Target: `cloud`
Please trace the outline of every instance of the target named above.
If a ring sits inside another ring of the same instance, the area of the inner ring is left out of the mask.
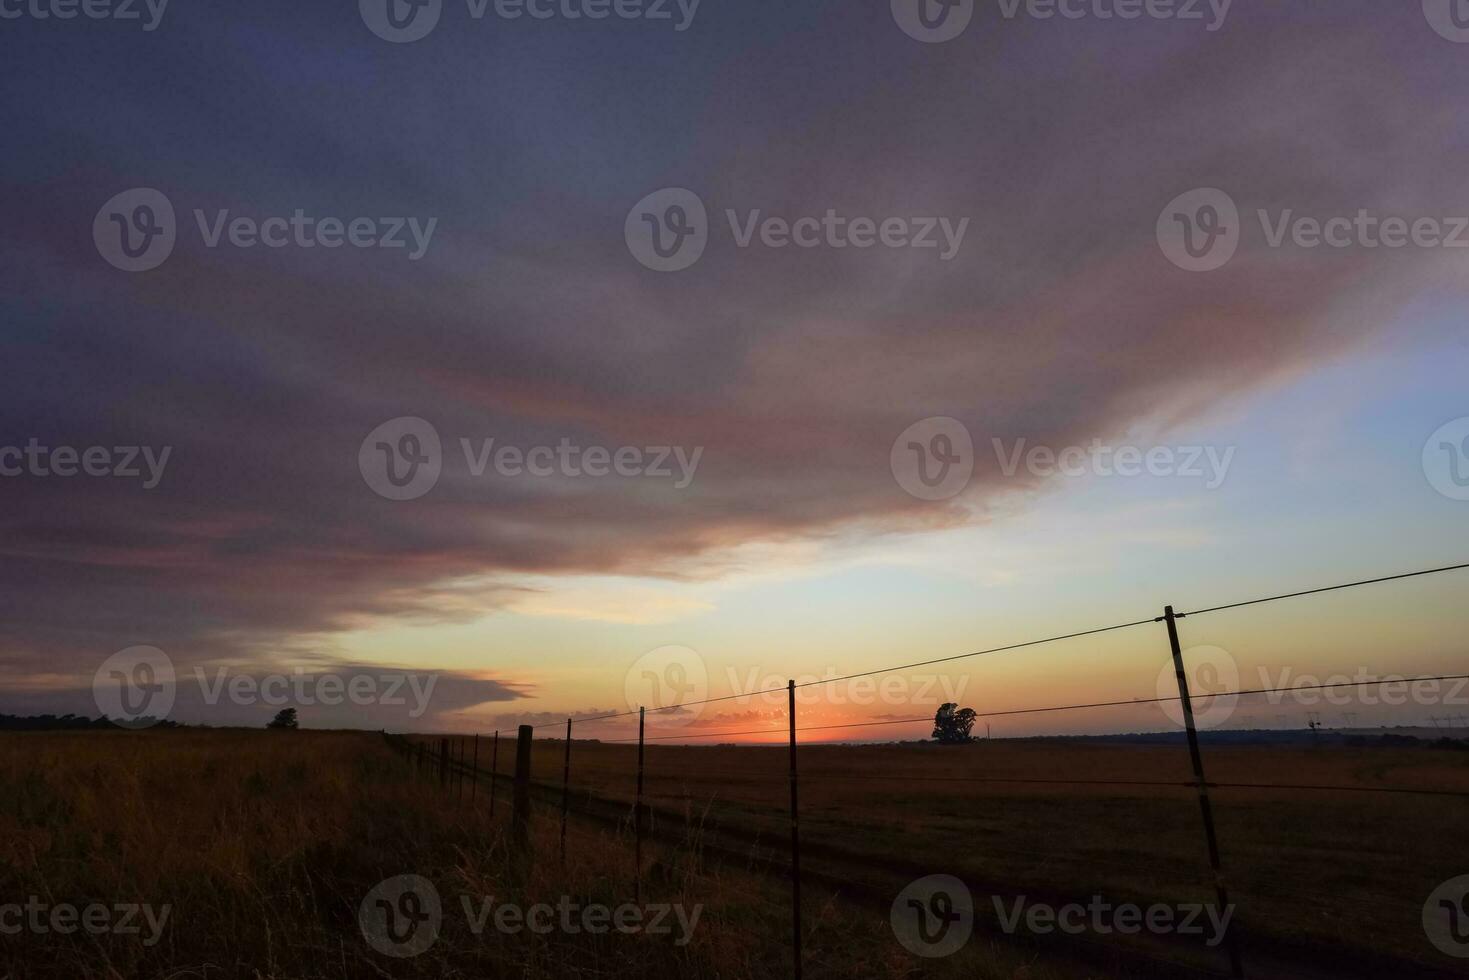
[[[1216,36],[1151,22],[1061,31],[984,20],[949,46],[918,45],[896,31],[883,4],[858,13],[836,0],[797,11],[773,0],[672,42],[649,31],[446,32],[400,53],[332,13],[269,3],[245,26],[178,19],[151,49],[49,33],[17,61],[7,128],[32,134],[0,174],[0,258],[16,283],[0,301],[11,343],[0,444],[174,447],[157,489],[117,479],[31,476],[0,479],[0,661],[11,678],[67,665],[83,675],[113,651],[139,642],[163,647],[183,665],[275,661],[283,649],[381,620],[462,621],[498,609],[620,623],[658,623],[700,612],[701,602],[671,595],[547,591],[526,583],[589,575],[695,580],[725,573],[740,552],[971,524],[999,491],[1016,488],[982,452],[967,495],[938,505],[909,498],[888,471],[891,443],[913,421],[939,414],[962,419],[976,437],[1065,445],[1139,428],[1161,432],[1351,351],[1412,298],[1462,290],[1461,264],[1424,251],[1271,250],[1254,234],[1223,271],[1192,275],[1167,263],[1152,237],[1162,205],[1193,186],[1227,187],[1248,221],[1258,207],[1310,214],[1444,214],[1463,202],[1463,172],[1443,159],[1466,128],[1457,104],[1469,64],[1410,12],[1345,0],[1328,10],[1241,12]],[[388,250],[205,248],[192,213],[439,216],[434,247],[417,263]],[[738,248],[722,222],[755,209],[767,215],[967,216],[971,231],[954,261],[904,250]],[[458,444],[491,437],[514,446],[703,447],[692,485],[644,477],[475,477]],[[631,259],[621,234],[628,206],[667,184],[695,188],[709,207],[715,237],[699,264],[681,274],[654,274]],[[176,252],[153,272],[129,276],[100,262],[87,233],[98,205],[126,186],[159,186],[182,220]],[[446,449],[439,484],[416,501],[383,500],[357,471],[361,440],[383,421],[411,414],[432,422]]]

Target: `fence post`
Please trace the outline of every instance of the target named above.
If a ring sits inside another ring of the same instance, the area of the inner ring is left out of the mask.
[[[797,772],[795,680],[788,680],[789,753],[792,913],[793,973],[795,980],[800,980],[802,973],[802,932],[798,793]]]
[[[534,729],[529,725],[520,725],[518,731],[512,805],[512,843],[519,854],[528,857],[530,840],[529,827],[531,806],[529,788],[531,769],[531,746]]]
[[[563,789],[561,809],[560,842],[560,859],[564,865],[566,853],[567,820],[569,800],[569,773],[571,750],[572,719],[568,717],[566,727],[566,736],[563,773]]]
[[[467,752],[467,748],[466,741],[461,737],[456,740],[459,749],[458,758],[458,766],[456,770],[458,793],[458,798],[462,803],[464,796],[464,788],[466,779],[465,766],[465,759]]]
[[[1166,624],[1181,702],[1192,766],[1198,791],[1203,825],[1215,889],[1218,915],[1228,914],[1230,904],[1221,866],[1220,852],[1191,700],[1190,692],[1176,624],[1177,614],[1169,604],[1165,609],[1163,619]],[[1230,929],[1225,938],[1233,978],[1244,977],[1242,960],[1236,940],[1236,932]]]
[[[440,782],[441,790],[447,791],[449,787],[448,781],[449,777],[449,738],[441,738],[440,743]]]
[[[477,733],[473,736],[473,754],[472,759],[473,777],[470,783],[470,798],[472,804],[475,798],[479,772],[478,767],[478,741],[479,737]]]
[[[490,787],[490,816],[494,816],[497,791],[498,775],[498,753],[499,731],[495,729],[492,746],[492,761]]]
[[[639,706],[639,726],[635,806],[635,903],[641,906],[642,847],[644,830],[644,815],[643,800],[644,778],[645,708]]]
[[[422,778],[423,771],[425,764],[425,744],[421,741],[417,743],[417,766],[419,777]]]

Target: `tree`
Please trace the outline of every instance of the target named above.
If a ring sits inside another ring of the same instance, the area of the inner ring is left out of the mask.
[[[277,729],[294,730],[298,728],[297,709],[293,708],[286,708],[277,713],[275,718],[266,726],[271,729]]]
[[[971,741],[970,733],[977,716],[975,711],[969,708],[958,709],[957,703],[945,703],[936,711],[932,738],[942,744],[963,744]]]

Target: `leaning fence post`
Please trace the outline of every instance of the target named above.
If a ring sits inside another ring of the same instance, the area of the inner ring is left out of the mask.
[[[440,741],[440,781],[441,789],[446,791],[448,790],[449,768],[449,738],[442,738]]]
[[[1177,681],[1193,770],[1198,791],[1204,831],[1216,893],[1217,915],[1229,915],[1230,903],[1221,868],[1220,852],[1192,705],[1188,682],[1175,620],[1181,618],[1169,604],[1162,618],[1166,624]],[[1228,931],[1225,938],[1231,969],[1231,977],[1243,978],[1243,966],[1235,932]]]
[[[561,811],[560,842],[560,859],[564,864],[566,853],[567,819],[569,800],[569,772],[571,748],[572,719],[568,717],[566,727],[566,737],[564,757],[563,780],[563,789]]]
[[[478,767],[478,741],[479,737],[477,733],[473,736],[473,750],[472,761],[473,775],[470,784],[470,798],[472,804],[475,798],[479,772]]]
[[[492,759],[490,789],[490,816],[494,816],[498,778],[498,753],[499,731],[495,729],[492,746]]]
[[[789,753],[791,856],[792,916],[793,967],[795,980],[800,980],[802,963],[802,936],[801,913],[799,820],[797,786],[796,719],[795,683],[793,679],[788,682]]]
[[[512,841],[517,851],[524,856],[528,856],[530,839],[529,828],[531,806],[529,788],[531,769],[532,725],[519,725],[518,732],[512,806]]]
[[[636,789],[634,822],[635,826],[635,902],[641,907],[641,896],[642,848],[644,829],[644,813],[643,800],[644,778],[645,708],[639,706],[639,726]]]

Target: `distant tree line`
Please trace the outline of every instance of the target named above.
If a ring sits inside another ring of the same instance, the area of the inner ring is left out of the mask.
[[[0,714],[0,731],[109,730],[123,728],[104,716],[94,719],[68,713],[63,715],[47,714],[32,716],[24,716]],[[165,728],[175,728],[184,727],[180,723],[168,720],[160,720],[148,727]],[[139,722],[132,722],[129,727],[140,727]]]

